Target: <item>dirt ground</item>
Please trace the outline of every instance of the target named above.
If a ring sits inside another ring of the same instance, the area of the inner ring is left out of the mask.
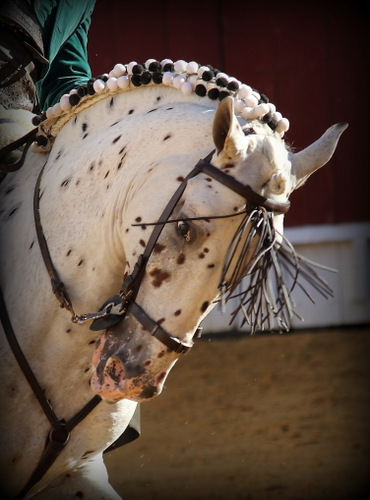
[[[106,462],[112,484],[126,500],[195,500],[199,499],[288,500],[358,500],[369,498],[370,488],[370,376],[370,327],[300,332],[281,335],[212,337],[198,341],[192,351],[179,361],[170,374],[164,392],[156,399],[142,405],[142,436],[134,442],[107,455]]]

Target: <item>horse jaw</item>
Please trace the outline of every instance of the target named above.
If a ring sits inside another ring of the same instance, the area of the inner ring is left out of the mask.
[[[323,166],[330,160],[337,146],[340,136],[348,126],[348,123],[339,123],[332,126],[315,142],[303,150],[295,154],[291,154],[292,174],[296,178],[295,187],[296,188],[300,187],[307,179],[310,175]]]

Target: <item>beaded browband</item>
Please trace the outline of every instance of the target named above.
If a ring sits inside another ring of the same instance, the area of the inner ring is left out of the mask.
[[[55,137],[62,126],[74,114],[113,93],[132,89],[136,87],[152,85],[163,85],[178,89],[185,95],[195,94],[201,97],[206,97],[212,101],[221,100],[230,94],[234,99],[235,113],[247,121],[258,119],[265,123],[282,137],[289,127],[289,121],[278,112],[274,104],[270,103],[267,97],[246,85],[209,65],[203,66],[195,62],[188,62],[181,60],[174,62],[168,58],[160,62],[154,59],[149,59],[143,64],[138,64],[135,60],[126,65],[116,64],[110,72],[91,79],[86,84],[79,87],[62,96],[60,101],[40,115],[34,116],[34,124],[40,126],[40,133],[45,135],[38,136],[39,145],[49,137]]]

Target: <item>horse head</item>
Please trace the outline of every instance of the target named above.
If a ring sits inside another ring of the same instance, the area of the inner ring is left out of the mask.
[[[100,337],[93,360],[95,370],[91,382],[92,389],[106,400],[113,402],[124,398],[143,401],[160,394],[166,377],[179,356],[190,348],[199,324],[214,306],[226,290],[233,290],[243,278],[262,266],[269,251],[282,243],[284,214],[289,206],[289,197],[293,190],[302,185],[312,173],[329,161],[347,124],[334,125],[316,142],[301,152],[292,153],[279,135],[257,120],[241,125],[234,113],[234,100],[229,96],[220,102],[213,119],[213,141],[215,150],[203,167],[186,179],[179,173],[192,159],[193,155],[177,155],[166,159],[167,167],[157,174],[152,192],[159,194],[173,171],[182,187],[164,220],[157,208],[156,196],[142,202],[139,218],[136,207],[127,210],[126,227],[131,223],[136,231],[149,230],[161,226],[149,252],[139,270],[140,284],[135,290],[133,301],[128,302],[124,317],[108,327]],[[128,268],[133,269],[137,257],[149,243],[138,237],[125,245]],[[128,271],[125,278],[132,279]]]

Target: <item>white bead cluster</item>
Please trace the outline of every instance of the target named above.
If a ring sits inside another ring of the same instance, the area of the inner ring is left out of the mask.
[[[211,98],[212,90],[218,95],[218,91],[232,95],[234,99],[235,112],[247,121],[262,119],[267,115],[271,128],[282,136],[289,128],[289,121],[279,113],[274,105],[261,99],[261,95],[249,86],[223,72],[213,73],[209,66],[202,66],[194,61],[188,62],[183,60],[173,61],[169,59],[164,59],[160,63],[154,59],[148,59],[142,67],[135,60],[126,65],[116,64],[110,72],[99,77],[86,86],[71,90],[68,94],[63,95],[58,103],[46,110],[46,119],[56,118],[69,111],[78,103],[87,99],[95,94],[110,93],[124,90],[142,85],[142,83],[134,83],[134,78],[145,73],[148,80],[143,82],[143,84],[156,85],[160,84],[178,89],[185,95],[190,95],[195,92],[199,95]],[[155,74],[159,80],[155,81]],[[221,86],[216,82],[222,82]]]

